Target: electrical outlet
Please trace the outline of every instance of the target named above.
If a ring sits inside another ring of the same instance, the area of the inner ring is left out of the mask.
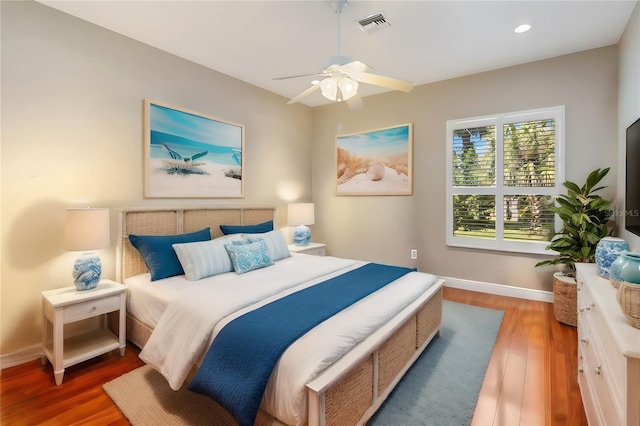
[[[417,249],[411,249],[411,259],[417,259]]]

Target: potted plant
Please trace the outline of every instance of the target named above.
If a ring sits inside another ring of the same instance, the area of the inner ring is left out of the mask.
[[[556,251],[558,255],[553,259],[538,262],[535,266],[560,265],[565,265],[568,270],[564,272],[558,272],[554,274],[554,311],[558,320],[563,323],[575,326],[577,322],[576,303],[575,268],[575,262],[594,263],[597,245],[600,240],[611,233],[607,225],[611,215],[610,209],[612,202],[594,194],[606,186],[597,186],[611,168],[593,170],[588,176],[584,185],[580,186],[570,181],[563,182],[563,186],[567,188],[567,195],[557,195],[556,201],[557,205],[552,207],[552,211],[557,214],[563,223],[562,229],[554,235],[551,242],[545,249]]]

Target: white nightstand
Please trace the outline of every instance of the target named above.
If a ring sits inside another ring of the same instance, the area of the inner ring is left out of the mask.
[[[60,385],[63,380],[65,368],[92,358],[118,348],[120,349],[120,356],[124,355],[126,344],[126,286],[109,280],[102,280],[95,289],[84,291],[77,291],[75,287],[68,287],[42,292],[43,325],[42,340],[44,355],[42,359],[43,365],[47,359],[53,364],[56,384]],[[64,324],[78,321],[102,315],[100,329],[78,335],[64,337]],[[106,327],[106,314],[119,310],[118,325],[118,337]]]
[[[313,242],[306,245],[297,245],[293,244],[288,246],[290,251],[295,253],[299,253],[320,256],[325,256],[325,250],[326,244],[318,243],[313,243]]]

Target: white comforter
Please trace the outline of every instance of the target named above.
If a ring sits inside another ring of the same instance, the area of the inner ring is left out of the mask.
[[[237,316],[298,290],[318,283],[363,265],[365,262],[329,257],[296,255],[278,262],[273,266],[194,288],[170,301],[140,357],[148,364],[163,374],[174,391],[180,388],[194,364],[201,360],[212,340],[222,327]],[[437,280],[434,276],[418,272],[408,274],[319,325],[288,348],[273,371],[263,398],[262,407],[273,416],[290,425],[305,424],[307,416],[305,386],[310,380],[414,300]]]

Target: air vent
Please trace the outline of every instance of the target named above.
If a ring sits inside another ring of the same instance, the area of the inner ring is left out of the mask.
[[[366,33],[368,33],[382,29],[387,28],[391,25],[390,21],[388,17],[384,11],[380,11],[366,17],[362,19],[358,20],[359,28]]]

